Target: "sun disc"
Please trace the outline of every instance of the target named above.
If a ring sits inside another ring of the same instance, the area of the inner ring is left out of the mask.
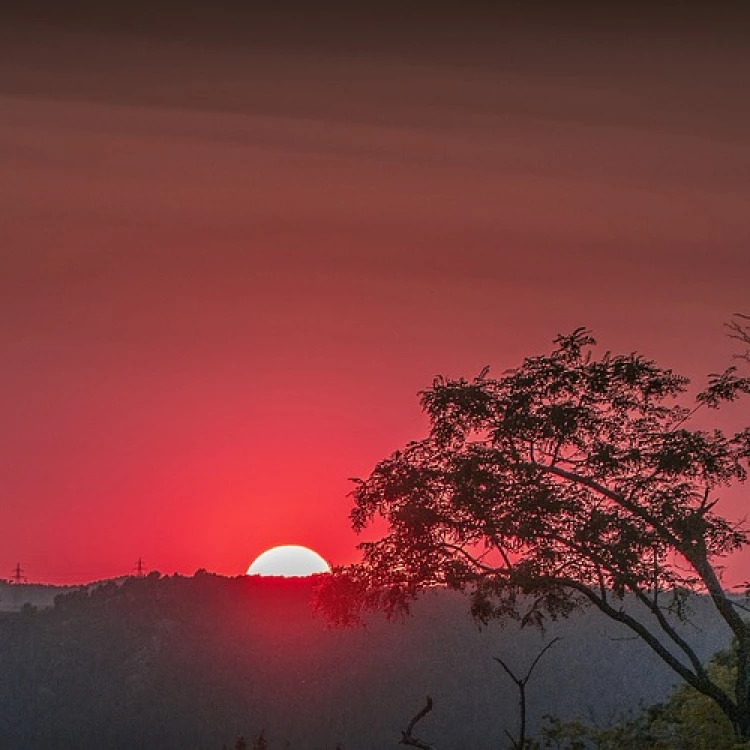
[[[301,577],[330,572],[330,566],[322,556],[307,547],[296,545],[282,545],[267,550],[257,557],[249,567],[246,575],[293,577]]]

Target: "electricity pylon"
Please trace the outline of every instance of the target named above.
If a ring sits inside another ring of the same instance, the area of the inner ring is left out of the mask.
[[[140,556],[137,561],[136,565],[134,569],[137,577],[144,577],[146,571],[145,564]]]

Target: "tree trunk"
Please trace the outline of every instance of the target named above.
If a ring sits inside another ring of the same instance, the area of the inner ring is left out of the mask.
[[[738,707],[736,714],[733,720],[733,727],[738,740],[742,742],[750,742],[750,708],[747,705]]]
[[[744,741],[750,740],[750,633],[746,631],[744,636],[737,639],[737,669],[736,696],[737,710],[733,722],[737,736]]]

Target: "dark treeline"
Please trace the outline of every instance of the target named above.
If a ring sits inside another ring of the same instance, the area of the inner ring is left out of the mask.
[[[466,613],[466,601],[454,593],[438,592],[417,603],[413,617],[399,624],[373,618],[365,629],[331,629],[311,612],[312,581],[238,577],[233,580],[200,572],[191,578],[150,576],[59,595],[53,608],[0,614],[0,746],[12,748],[98,749],[139,748],[219,750],[245,736],[249,748],[262,731],[270,749],[370,750],[399,745],[400,731],[430,693],[436,708],[420,725],[420,734],[444,748],[495,748],[504,744],[504,730],[516,728],[516,691],[492,657],[498,655],[522,673],[545,640],[537,632],[494,628],[479,632]],[[529,689],[529,728],[535,731],[545,713],[606,723],[628,711],[663,698],[676,681],[641,646],[591,612],[552,625],[545,638],[563,638],[539,665]],[[706,603],[696,599],[693,624],[704,658],[727,644],[728,635],[710,617]]]
[[[279,674],[293,682],[295,673],[315,652],[314,637],[323,631],[309,627],[308,603],[312,589],[309,580],[281,581],[241,578],[229,580],[201,573],[191,578],[150,576],[59,595],[53,609],[36,611],[29,606],[19,613],[3,615],[0,621],[0,744],[5,747],[94,748],[109,747],[218,748],[240,736],[253,737],[264,728],[269,703],[278,700]],[[288,705],[290,713],[299,715],[299,706]],[[316,698],[307,690],[306,701]]]

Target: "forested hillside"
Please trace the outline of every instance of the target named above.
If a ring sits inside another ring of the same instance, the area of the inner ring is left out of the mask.
[[[436,592],[417,603],[413,617],[401,623],[371,620],[365,629],[332,629],[309,608],[314,583],[306,579],[224,578],[200,572],[191,578],[150,576],[59,595],[53,608],[0,614],[0,746],[18,748],[97,748],[218,749],[264,730],[271,748],[374,750],[397,745],[401,730],[430,693],[436,703],[433,713],[420,724],[420,734],[444,748],[502,748],[505,729],[516,729],[516,689],[491,656],[498,655],[523,672],[544,643],[559,635],[561,639],[539,665],[529,686],[529,718],[534,730],[545,713],[607,723],[639,705],[664,698],[675,681],[671,673],[638,641],[591,611],[552,625],[544,636],[535,631],[493,626],[481,632],[469,618],[467,602],[453,593]],[[728,636],[702,600],[694,600],[690,633],[705,658],[728,643]]]

